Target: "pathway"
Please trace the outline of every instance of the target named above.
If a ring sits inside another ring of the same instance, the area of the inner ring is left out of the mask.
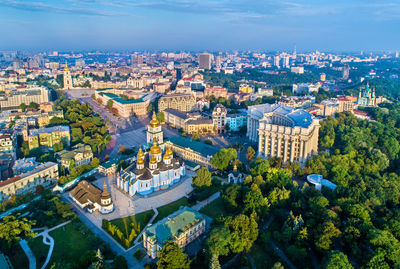
[[[215,200],[220,197],[220,192],[216,192],[218,193],[215,193],[206,199],[202,201],[199,201],[196,205],[192,206],[192,210],[193,209],[197,211],[198,211],[209,204]]]
[[[158,211],[155,207],[153,210],[155,214],[152,217],[147,224],[148,226],[148,224],[152,224],[154,220],[158,215]],[[137,237],[134,242],[134,245],[136,245],[139,241],[141,239],[142,235],[145,230],[145,228],[143,228],[139,235]]]
[[[48,233],[52,231],[70,223],[71,221],[72,220],[65,222],[53,227],[49,229],[45,229],[43,232],[39,233],[36,237],[41,236],[43,236],[43,243],[50,246],[49,249],[47,257],[41,269],[45,269],[51,258],[54,247],[54,240]]]
[[[29,262],[29,269],[36,269],[36,258],[29,246],[26,240],[21,240],[19,243],[28,258]]]
[[[277,245],[271,240],[269,241],[272,247],[279,256],[288,264],[291,269],[297,269],[287,257],[283,251],[277,247]]]
[[[247,256],[251,265],[251,268],[253,269],[257,269],[253,259],[250,254],[247,253]]]
[[[21,210],[28,206],[31,202],[35,201],[41,198],[41,195],[40,195],[36,197],[30,201],[24,204],[18,206],[14,208],[10,209],[6,211],[1,214],[0,215],[0,219],[4,218],[6,216],[10,215],[15,211]]]

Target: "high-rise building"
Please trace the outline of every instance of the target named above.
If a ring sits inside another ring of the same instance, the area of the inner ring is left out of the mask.
[[[75,66],[77,67],[81,67],[81,68],[85,66],[85,60],[81,59],[77,59],[75,62]]]
[[[64,87],[62,88],[67,89],[72,89],[73,87],[71,73],[69,68],[68,67],[67,63],[66,62],[66,66],[63,73],[63,79]]]
[[[217,133],[223,133],[226,131],[225,128],[226,121],[227,109],[221,104],[217,104],[212,113],[212,118],[213,122],[217,129]]]
[[[136,57],[136,64],[139,65],[143,64],[143,55],[138,54]]]
[[[395,58],[399,58],[399,51],[396,51],[395,54]]]
[[[280,65],[280,59],[279,55],[275,55],[277,56],[274,56],[274,66],[278,67],[279,69]]]
[[[199,68],[204,69],[211,69],[211,54],[207,53],[201,53],[203,54],[199,54],[198,58],[199,62]]]
[[[347,65],[343,67],[343,72],[342,77],[345,81],[346,80],[350,77],[349,76],[350,67]]]

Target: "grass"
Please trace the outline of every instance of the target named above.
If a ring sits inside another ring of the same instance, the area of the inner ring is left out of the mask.
[[[176,201],[158,208],[157,207],[158,213],[158,215],[153,222],[154,223],[166,217],[176,211],[182,206],[187,206],[189,205],[188,200],[186,197],[182,197],[182,198]]]
[[[110,222],[118,227],[121,232],[123,232],[126,237],[130,234],[132,227],[136,227],[140,228],[136,230],[138,235],[146,226],[149,221],[154,214],[154,210],[149,210],[138,214],[112,220]]]
[[[215,200],[200,210],[200,212],[214,219],[215,219],[223,215],[229,215],[226,211],[224,206],[224,202],[222,197],[220,197]]]
[[[53,231],[49,233],[53,238],[55,243],[51,259],[49,263],[49,267],[50,266],[55,263],[60,264],[67,264],[73,261],[78,261],[81,257],[85,255],[88,250],[96,250],[98,246],[96,245],[95,240],[90,239],[96,237],[87,229],[81,229],[73,223],[70,223]]]
[[[50,246],[43,243],[43,238],[44,237],[41,236],[28,240],[28,243],[30,247],[36,258],[37,266],[39,269],[43,265],[47,257],[47,256]]]

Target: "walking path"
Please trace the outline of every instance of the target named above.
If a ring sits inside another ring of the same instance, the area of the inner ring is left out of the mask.
[[[197,211],[198,211],[209,204],[215,200],[220,197],[220,192],[216,192],[218,193],[215,193],[206,199],[202,201],[200,201],[193,206],[191,208]]]
[[[270,243],[272,247],[279,256],[288,264],[291,269],[297,269],[287,257],[283,251],[279,249],[275,243],[271,240],[269,240]]]
[[[153,210],[155,214],[153,216],[149,221],[147,225],[150,224],[152,224],[154,220],[158,215],[158,211],[155,207]],[[140,240],[142,235],[145,230],[144,228],[143,228],[139,235],[137,237],[134,242],[134,245],[136,245],[139,241]]]
[[[19,243],[28,258],[29,262],[29,269],[36,269],[36,258],[29,246],[26,240],[21,240]]]
[[[30,201],[24,204],[18,206],[14,208],[10,209],[6,211],[1,214],[0,215],[0,219],[4,218],[6,216],[10,215],[15,211],[21,210],[28,206],[31,202],[35,201],[41,198],[41,195],[40,195],[36,197]]]
[[[54,247],[54,239],[49,235],[49,231],[50,232],[61,227],[66,225],[70,223],[72,221],[68,221],[63,223],[62,223],[49,229],[46,228],[43,232],[39,233],[36,237],[41,236],[43,236],[43,243],[50,246],[49,249],[47,257],[42,267],[40,268],[42,269],[46,268],[46,267],[49,262],[51,258]]]

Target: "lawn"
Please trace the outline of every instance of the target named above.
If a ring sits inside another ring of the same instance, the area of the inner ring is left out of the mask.
[[[215,200],[200,210],[200,212],[214,219],[215,219],[223,215],[229,215],[226,211],[224,206],[224,202],[222,197],[220,197]]]
[[[54,239],[55,244],[50,262],[48,268],[55,263],[61,265],[81,263],[81,258],[89,256],[88,253],[90,251],[94,253],[97,249],[101,242],[86,226],[77,224],[72,222],[49,233]]]
[[[47,256],[49,249],[49,245],[44,244],[43,242],[43,238],[44,237],[41,236],[28,240],[28,243],[36,258],[37,263],[37,267],[40,268],[44,263],[47,257]]]
[[[138,214],[116,219],[109,221],[113,224],[116,225],[121,232],[123,232],[126,237],[130,234],[132,228],[135,227],[136,229],[137,234],[139,234],[147,224],[151,218],[154,214],[154,210],[149,210]]]
[[[172,213],[176,211],[182,206],[187,206],[189,205],[188,200],[186,197],[184,197],[172,203],[171,203],[158,208],[157,207],[158,212],[158,216],[156,218],[153,222],[154,223],[166,217]]]

